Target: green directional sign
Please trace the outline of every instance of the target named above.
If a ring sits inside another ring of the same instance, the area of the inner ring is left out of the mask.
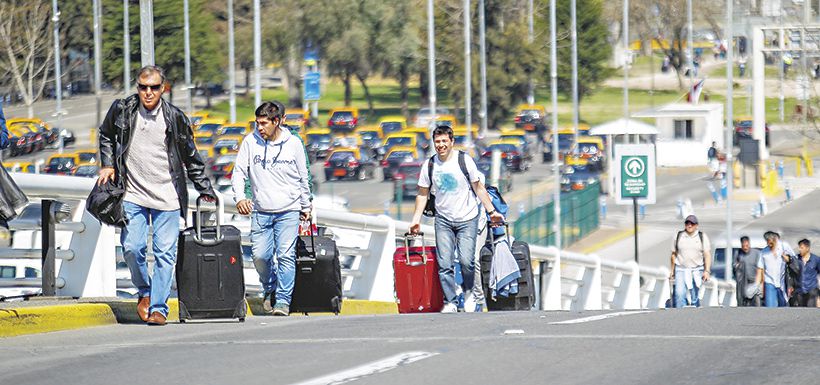
[[[621,168],[620,166],[621,175],[620,182],[621,196],[630,198],[635,197],[644,198],[648,196],[649,189],[648,172],[648,156],[642,155],[631,155],[621,157]]]

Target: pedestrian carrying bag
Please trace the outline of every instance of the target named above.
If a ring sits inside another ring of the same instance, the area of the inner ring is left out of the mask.
[[[396,300],[399,313],[422,313],[439,312],[443,307],[444,298],[440,279],[435,246],[425,244],[423,233],[416,234],[404,233],[404,246],[396,248],[393,257],[394,283]],[[421,246],[411,246],[411,240],[421,240]]]
[[[108,181],[107,183],[101,184],[95,184],[86,201],[86,208],[89,213],[101,222],[110,225],[118,227],[124,227],[127,223],[122,205],[122,201],[125,193],[125,188],[114,181]]]
[[[422,212],[424,216],[431,217],[436,217],[437,212],[435,205],[435,196],[432,192],[433,178],[433,167],[436,155],[433,155],[430,159],[428,165],[427,172],[430,183],[430,187],[428,191],[428,197],[427,202]],[[467,154],[459,150],[457,155],[459,166],[461,170],[468,182],[468,185],[475,196],[472,185],[470,182],[469,174],[466,165],[465,156]]]

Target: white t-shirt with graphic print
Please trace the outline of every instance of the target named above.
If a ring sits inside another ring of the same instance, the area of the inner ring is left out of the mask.
[[[469,184],[458,163],[459,152],[454,151],[447,162],[441,162],[438,155],[434,156],[433,181],[432,188],[428,175],[429,157],[421,167],[418,183],[418,187],[429,188],[437,201],[435,205],[438,215],[450,221],[461,222],[475,218],[478,214],[477,201],[470,187],[470,183],[480,180],[480,172],[471,156],[464,156],[465,163],[470,179]]]

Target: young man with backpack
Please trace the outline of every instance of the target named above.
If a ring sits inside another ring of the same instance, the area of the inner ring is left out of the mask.
[[[711,245],[708,236],[698,230],[698,218],[694,215],[690,215],[685,218],[685,229],[677,232],[672,244],[670,281],[674,282],[674,307],[681,308],[687,305],[699,307],[699,290],[702,283],[710,279],[711,265]]]
[[[418,185],[419,190],[416,200],[415,210],[409,231],[417,235],[420,231],[420,223],[422,214],[435,217],[436,247],[439,276],[444,294],[444,307],[442,312],[450,313],[458,311],[458,297],[454,269],[454,261],[458,259],[463,277],[462,292],[467,293],[472,291],[474,283],[474,259],[480,209],[477,204],[479,200],[493,222],[499,223],[504,221],[504,215],[495,211],[490,198],[479,176],[480,172],[472,158],[460,151],[453,153],[453,130],[448,126],[437,126],[433,132],[433,137],[436,154],[422,164]]]

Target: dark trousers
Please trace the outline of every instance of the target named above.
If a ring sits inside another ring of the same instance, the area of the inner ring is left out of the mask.
[[[815,289],[810,290],[806,293],[797,293],[799,292],[794,293],[794,297],[796,297],[796,306],[801,307],[817,307],[817,299],[820,294],[820,290],[817,288],[813,288]]]

